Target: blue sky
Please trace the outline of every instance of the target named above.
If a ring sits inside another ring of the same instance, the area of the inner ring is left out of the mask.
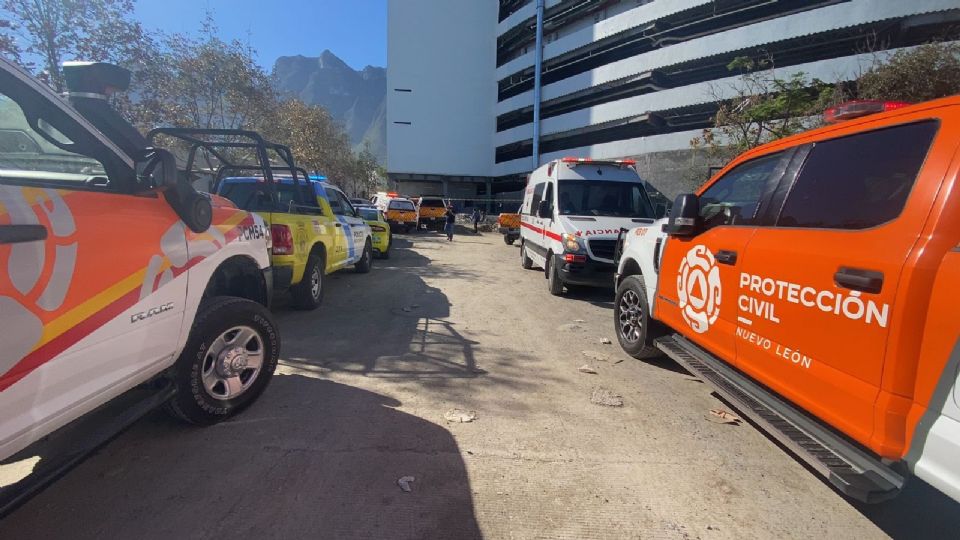
[[[196,35],[206,10],[212,10],[222,38],[248,41],[258,52],[260,64],[269,71],[277,57],[290,55],[317,56],[325,49],[329,49],[353,68],[360,69],[367,65],[386,66],[386,0],[138,0],[136,4],[136,16],[148,29]]]

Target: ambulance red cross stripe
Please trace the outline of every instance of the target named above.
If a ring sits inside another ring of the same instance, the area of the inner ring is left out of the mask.
[[[521,222],[521,226],[533,231],[539,234],[543,234],[547,237],[559,241],[561,240],[561,236],[547,229],[540,228],[526,222]]]

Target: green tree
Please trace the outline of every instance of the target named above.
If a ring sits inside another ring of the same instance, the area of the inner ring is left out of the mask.
[[[834,95],[834,87],[816,79],[810,79],[802,72],[797,72],[785,77],[778,75],[771,60],[767,59],[756,60],[746,57],[738,57],[727,66],[729,70],[742,72],[736,83],[731,86],[729,92],[716,88],[712,89],[719,108],[714,118],[714,127],[703,130],[702,134],[691,141],[691,146],[697,149],[703,149],[714,162],[722,163],[747,150],[774,140],[801,132],[819,124],[819,114]]]
[[[133,0],[0,0],[4,19],[8,20],[10,32],[4,34],[9,43],[13,37],[18,37],[22,43],[22,52],[38,59],[40,72],[36,74],[58,91],[65,90],[61,68],[62,62],[66,60],[87,60],[92,59],[122,63],[139,54],[141,49],[139,45],[145,34],[140,24],[132,19]]]
[[[917,102],[940,98],[960,93],[960,42],[936,42],[922,45],[912,49],[898,51],[888,58],[878,56],[873,66],[856,80],[856,96],[863,99],[895,100]]]

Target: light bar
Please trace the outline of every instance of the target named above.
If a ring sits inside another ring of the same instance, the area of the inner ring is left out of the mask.
[[[595,160],[591,158],[564,157],[560,159],[561,162],[575,165],[582,164],[614,165],[622,167],[627,166],[632,166],[636,165],[636,161],[632,159],[612,160]]]
[[[889,111],[905,107],[912,103],[901,101],[863,100],[849,101],[828,109],[823,114],[823,118],[826,123],[835,123],[877,113]]]

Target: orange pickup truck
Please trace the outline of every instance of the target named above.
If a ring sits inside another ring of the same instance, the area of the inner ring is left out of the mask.
[[[498,230],[503,235],[504,241],[507,245],[511,245],[520,237],[520,217],[519,213],[500,213],[498,217]]]
[[[418,226],[437,231],[442,231],[444,227],[446,219],[446,203],[442,198],[433,196],[423,196],[414,200],[418,209]]]
[[[911,106],[893,102],[851,102],[827,111],[826,118],[840,123],[770,143],[739,156],[694,193],[679,195],[668,218],[620,234],[614,322],[619,342],[628,353],[641,359],[663,352],[715,388],[717,392],[849,496],[872,503],[895,495],[911,472],[958,501],[960,494],[960,279],[960,95]]]

